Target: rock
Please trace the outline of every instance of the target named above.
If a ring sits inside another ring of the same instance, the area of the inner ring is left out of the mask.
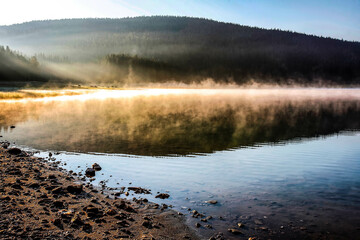
[[[83,209],[86,211],[88,217],[93,218],[99,217],[103,216],[103,212],[96,207],[95,207],[91,205],[88,206]]]
[[[237,224],[239,228],[245,227],[244,226],[244,224],[240,223]]]
[[[142,226],[143,226],[150,229],[151,227],[152,229],[152,224],[149,220],[145,220],[142,224]]]
[[[200,228],[201,226],[201,224],[200,223],[196,223],[195,226],[196,228]]]
[[[113,209],[110,209],[106,211],[106,214],[112,216],[117,214],[117,211]]]
[[[212,236],[209,240],[225,240],[223,233],[221,233],[221,232],[217,234]]]
[[[82,229],[84,232],[91,233],[92,231],[92,226],[88,223],[84,224],[84,225]]]
[[[3,143],[1,145],[2,148],[7,149],[8,148],[10,144],[7,142]]]
[[[156,194],[155,198],[166,199],[170,197],[170,195],[165,193],[161,193],[157,195]]]
[[[263,222],[261,220],[255,219],[254,222],[256,225],[263,225]]]
[[[71,223],[74,225],[82,225],[83,223],[83,221],[82,221],[80,216],[77,214],[71,219]]]
[[[102,169],[100,165],[96,163],[95,162],[92,166],[92,168],[96,171],[100,171]]]
[[[208,200],[210,201],[205,201],[205,203],[213,204],[217,204],[218,203],[217,200]]]
[[[52,222],[54,225],[61,229],[63,229],[63,225],[61,219],[57,218],[58,219],[53,219]]]
[[[77,185],[73,184],[75,185],[70,185],[67,187],[67,191],[72,194],[78,194],[82,192],[83,190],[83,186],[81,185]]]
[[[63,187],[58,187],[54,188],[52,191],[51,190],[52,194],[62,194],[64,191]]]
[[[129,192],[130,191],[133,191],[137,194],[151,194],[151,191],[147,189],[139,187],[128,187]]]
[[[91,177],[95,176],[95,170],[92,168],[87,168],[85,172],[85,174],[87,177]]]
[[[66,219],[70,219],[72,217],[73,213],[72,211],[69,211],[65,209],[61,209],[63,210],[58,211],[58,214],[62,217],[60,218]]]
[[[0,200],[3,201],[9,201],[12,199],[8,196],[3,196],[5,197],[1,197]]]
[[[21,190],[22,188],[22,186],[18,184],[12,184],[11,187],[15,189]]]
[[[242,234],[242,232],[236,229],[230,228],[232,229],[228,229],[229,232],[233,234],[240,235],[238,234]]]
[[[116,222],[117,225],[123,227],[127,227],[131,225],[126,221],[124,220],[122,221],[120,221]]]
[[[48,177],[48,179],[57,179],[55,175],[54,174],[50,174]]]
[[[17,148],[11,148],[7,150],[8,153],[12,155],[20,155],[22,153],[21,149]]]
[[[40,184],[36,183],[33,183],[27,186],[30,188],[36,189],[40,188]]]
[[[65,202],[59,201],[54,201],[53,204],[54,207],[59,209],[60,208],[65,208],[64,203]]]

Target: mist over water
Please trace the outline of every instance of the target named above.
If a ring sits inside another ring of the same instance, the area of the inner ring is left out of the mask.
[[[89,94],[30,100],[0,102],[0,123],[4,137],[21,144],[45,150],[135,154],[136,155],[179,155],[207,153],[270,142],[274,143],[299,138],[330,134],[345,130],[360,129],[360,106],[358,90],[274,89],[251,90],[237,89],[195,89],[149,89],[143,90],[109,91],[95,91]],[[11,125],[17,125],[16,129],[9,130]]]
[[[293,239],[320,238],[346,239],[358,233],[360,188],[359,142],[360,114],[360,89],[354,89],[249,88],[227,89],[149,89],[126,90],[94,90],[60,96],[48,94],[42,98],[5,99],[0,101],[0,136],[18,145],[40,150],[61,152],[56,158],[67,165],[63,168],[77,172],[82,172],[96,161],[104,168],[92,184],[106,181],[109,187],[138,186],[152,189],[152,193],[170,191],[170,199],[160,200],[151,195],[142,196],[132,195],[128,197],[145,197],[154,202],[174,205],[175,210],[186,214],[188,223],[192,226],[201,219],[192,218],[187,209],[191,208],[214,218],[208,222],[214,229],[199,228],[199,232],[204,236],[208,237],[221,230],[229,240],[238,238],[226,233],[228,228],[236,226],[240,222],[246,225],[242,231],[248,236],[268,236],[267,229],[271,229],[274,239],[281,238]],[[217,200],[219,204],[209,205],[204,202],[211,199]],[[40,156],[44,157],[49,154],[43,151]],[[267,227],[263,231],[258,227]]]

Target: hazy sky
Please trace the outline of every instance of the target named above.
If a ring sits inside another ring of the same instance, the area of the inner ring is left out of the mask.
[[[360,0],[245,0],[133,0],[10,0],[0,0],[1,13],[0,18],[0,25],[7,25],[34,20],[72,18],[99,17],[119,18],[129,16],[160,15],[170,15],[203,17],[221,21],[268,28],[276,28],[343,39],[360,41]]]

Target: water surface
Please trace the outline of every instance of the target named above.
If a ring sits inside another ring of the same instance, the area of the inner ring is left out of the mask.
[[[86,95],[12,101],[0,101],[0,125],[3,138],[22,146],[40,150],[62,152],[56,157],[66,163],[65,168],[79,173],[96,161],[103,167],[102,174],[97,174],[95,185],[105,179],[110,187],[139,186],[152,189],[154,195],[146,196],[149,200],[174,205],[175,209],[189,215],[188,208],[213,216],[212,220],[201,225],[211,224],[213,229],[199,228],[199,232],[205,236],[234,227],[240,222],[245,224],[243,237],[269,235],[273,238],[316,238],[345,239],[359,234],[360,218],[360,133],[360,89],[263,89],[259,90],[239,89],[186,90],[180,89],[101,91]],[[153,197],[158,192],[169,191],[171,197],[167,200],[158,200]],[[219,204],[211,205],[204,202],[211,199],[217,200]],[[188,222],[192,225],[200,220],[189,217]]]

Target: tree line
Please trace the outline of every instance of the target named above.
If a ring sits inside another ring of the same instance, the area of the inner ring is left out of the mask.
[[[350,84],[358,84],[360,80],[360,43],[273,29],[264,29],[214,21],[206,19],[182,17],[156,16],[116,19],[73,19],[42,21],[38,21],[10,26],[0,27],[0,39],[10,42],[16,41],[17,46],[23,46],[48,55],[58,56],[66,61],[97,62],[104,58],[116,65],[123,65],[125,60],[117,62],[125,56],[132,59],[133,65],[140,66],[138,74],[143,75],[140,70],[148,71],[147,80],[152,81],[163,81],[168,78],[184,81],[199,81],[205,78],[212,78],[216,81],[223,82],[231,81],[241,84],[253,80],[266,83],[299,83],[310,84],[321,80],[329,83]],[[141,64],[138,59],[146,62]]]

